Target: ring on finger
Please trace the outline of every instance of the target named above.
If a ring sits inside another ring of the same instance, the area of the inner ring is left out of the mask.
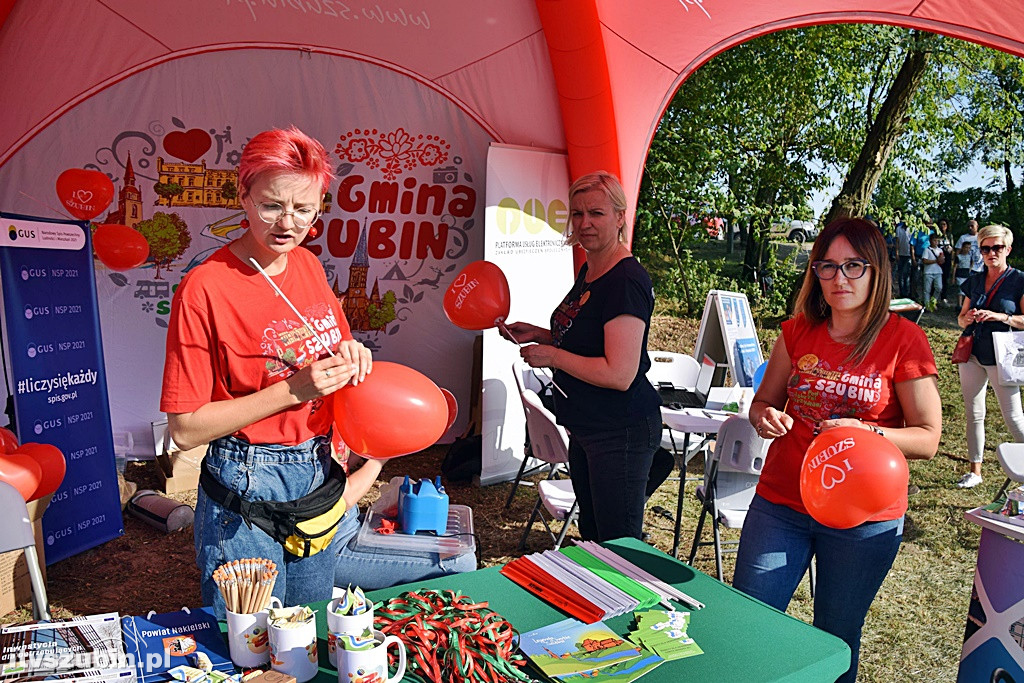
[[[330,377],[331,376],[331,372],[330,369],[326,369],[325,371],[325,375],[326,377]]]

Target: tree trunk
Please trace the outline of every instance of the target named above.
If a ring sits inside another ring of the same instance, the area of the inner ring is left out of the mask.
[[[884,169],[889,155],[896,144],[906,122],[914,94],[925,73],[932,50],[915,47],[908,52],[879,112],[867,135],[859,156],[845,180],[842,188],[832,203],[825,220],[826,225],[834,219],[862,215],[870,202],[871,196]]]
[[[1005,188],[1011,226],[1018,228],[1021,226],[1019,211],[1019,205],[1017,189],[1013,178],[1011,165],[1008,156],[1004,156],[1003,167],[1005,182]]]

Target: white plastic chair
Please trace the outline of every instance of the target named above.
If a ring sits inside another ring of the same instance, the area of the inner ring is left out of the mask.
[[[576,520],[578,508],[571,480],[558,478],[559,468],[552,466],[547,479],[537,483],[538,499],[528,521],[519,545],[519,550],[523,551],[534,521],[539,517],[552,540],[556,550],[560,547],[569,528]],[[564,428],[556,424],[554,415],[543,406],[536,392],[526,388],[521,394],[527,418],[527,428],[530,434],[533,456],[546,463],[568,467],[568,436]],[[551,518],[562,522],[562,526],[557,536],[544,516],[545,509]]]
[[[761,438],[746,418],[738,415],[727,418],[719,430],[715,446],[705,470],[704,484],[697,487],[696,496],[703,506],[696,529],[688,563],[692,565],[700,546],[714,546],[718,580],[723,581],[722,557],[723,545],[720,535],[720,525],[732,529],[742,528],[750,503],[753,498],[770,441]],[[713,541],[700,541],[705,519],[710,515],[713,531]],[[738,545],[738,541],[726,541],[727,545]]]
[[[996,501],[1004,495],[1012,482],[1024,483],[1024,443],[1004,442],[996,448],[997,457],[1004,472],[1007,476],[1006,480],[995,497]]]
[[[50,620],[50,616],[44,581],[41,573],[32,525],[25,502],[18,490],[6,482],[0,482],[0,519],[5,520],[0,526],[0,554],[20,549],[24,551],[30,578],[33,601],[33,615],[36,620]]]
[[[670,383],[676,388],[695,388],[701,367],[699,362],[690,355],[674,352],[648,350],[651,366],[646,375],[649,382],[657,388],[660,382]],[[661,446],[678,457],[683,456],[681,450],[686,439],[684,434],[663,426]],[[698,445],[690,449],[683,459],[683,468],[698,453],[703,450],[704,442],[698,439]]]
[[[504,509],[508,510],[520,485],[533,485],[529,482],[522,482],[523,478],[537,473],[544,469],[561,468],[561,465],[540,461],[532,455],[532,444],[526,451],[505,503]],[[538,394],[543,390],[544,386],[535,369],[530,366],[522,360],[516,360],[512,366],[512,372],[521,398],[523,392],[528,389]],[[527,411],[524,403],[524,416]]]

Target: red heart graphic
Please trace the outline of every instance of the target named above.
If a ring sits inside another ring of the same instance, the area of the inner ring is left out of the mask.
[[[169,154],[188,163],[193,163],[210,149],[212,142],[209,134],[202,129],[194,128],[186,132],[176,131],[167,134],[163,139],[164,150]]]

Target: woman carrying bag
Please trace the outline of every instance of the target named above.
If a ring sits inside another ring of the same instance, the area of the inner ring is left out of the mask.
[[[964,299],[957,323],[966,331],[956,349],[962,352],[964,343],[971,343],[969,357],[958,359],[955,353],[966,410],[968,451],[970,470],[956,483],[959,488],[973,488],[982,482],[981,469],[985,438],[986,388],[990,383],[997,398],[1004,421],[1016,442],[1024,442],[1024,413],[1019,386],[1002,386],[999,382],[992,336],[993,332],[1024,329],[1024,273],[1008,266],[1007,258],[1012,249],[1013,233],[1002,225],[988,225],[976,235],[984,265],[983,271],[972,274],[961,286]]]

